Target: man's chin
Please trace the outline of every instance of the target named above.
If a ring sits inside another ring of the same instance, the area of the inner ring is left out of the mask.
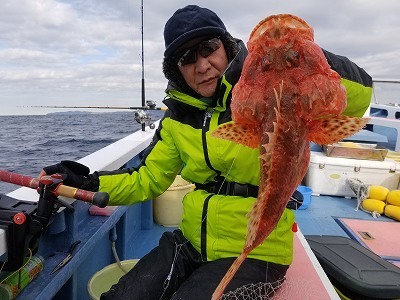
[[[201,85],[196,92],[204,97],[211,97],[214,95],[217,85],[217,80],[213,81],[212,81],[201,84]]]

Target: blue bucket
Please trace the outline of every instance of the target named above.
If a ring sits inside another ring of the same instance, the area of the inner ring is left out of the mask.
[[[303,202],[301,206],[298,208],[301,210],[307,209],[311,203],[312,195],[312,189],[306,186],[299,185],[297,189],[303,196]]]

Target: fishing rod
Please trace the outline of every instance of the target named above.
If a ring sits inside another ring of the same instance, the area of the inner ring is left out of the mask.
[[[29,107],[38,108],[76,108],[81,109],[79,108],[98,109],[106,109],[125,110],[165,110],[167,109],[163,107],[149,106],[140,106],[136,107],[126,106],[66,106],[46,105],[35,105]]]
[[[142,110],[140,109],[147,110],[167,110],[164,108],[158,107],[154,108],[142,107],[133,107],[113,106],[58,106],[38,105],[36,106],[32,106],[30,107],[39,108],[80,108],[99,109],[114,109],[119,110],[117,109],[126,110]]]
[[[144,2],[145,1],[141,0],[141,62],[141,102],[142,106],[137,107],[125,106],[67,106],[45,105],[35,105],[30,107],[37,108],[70,108],[79,109],[83,108],[90,109],[103,109],[126,110],[135,110],[134,118],[141,126],[144,132],[146,123],[150,128],[150,129],[154,129],[156,127],[152,121],[151,115],[145,111],[152,110],[166,110],[166,108],[160,107],[156,107],[157,105],[155,101],[151,100],[145,100],[145,72],[144,49]]]
[[[29,107],[38,108],[69,108],[80,109],[84,108],[89,109],[103,109],[126,110],[135,110],[134,118],[136,122],[142,125],[142,131],[144,131],[146,123],[150,128],[150,129],[154,129],[156,127],[152,121],[152,116],[146,111],[164,111],[168,108],[162,107],[157,107],[157,103],[152,100],[147,100],[145,105],[136,107],[132,106],[68,106],[46,105],[35,105]]]
[[[142,69],[141,76],[142,74],[141,87],[141,94],[142,106],[145,106],[145,85],[144,58],[144,7],[143,0],[141,2],[141,65]],[[146,130],[145,129],[145,127],[144,123],[141,123],[142,127],[142,131]],[[136,118],[136,113],[135,115],[135,120]]]
[[[51,193],[56,196],[63,196],[79,200],[90,203],[99,207],[104,207],[108,204],[109,197],[108,193],[102,192],[93,192],[80,189],[68,186],[63,184],[59,174],[55,174],[50,176],[44,176],[39,179],[16,173],[9,172],[4,170],[0,170],[0,181],[6,182],[34,189],[38,189],[42,187],[51,187]]]

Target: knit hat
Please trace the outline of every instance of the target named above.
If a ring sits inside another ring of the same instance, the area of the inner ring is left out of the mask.
[[[196,5],[190,5],[177,10],[167,22],[164,29],[165,48],[164,56],[166,57],[174,53],[180,46],[196,37],[205,36],[213,36],[224,35],[227,33],[225,25],[219,17],[212,11],[206,8],[202,8]]]

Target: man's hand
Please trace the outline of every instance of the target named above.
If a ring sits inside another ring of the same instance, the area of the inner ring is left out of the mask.
[[[97,172],[89,174],[90,170],[87,166],[73,161],[62,161],[59,163],[54,165],[48,166],[43,168],[38,177],[40,178],[47,175],[58,174],[62,176],[63,183],[66,185],[82,189],[92,191],[98,191],[99,185],[99,181]]]

